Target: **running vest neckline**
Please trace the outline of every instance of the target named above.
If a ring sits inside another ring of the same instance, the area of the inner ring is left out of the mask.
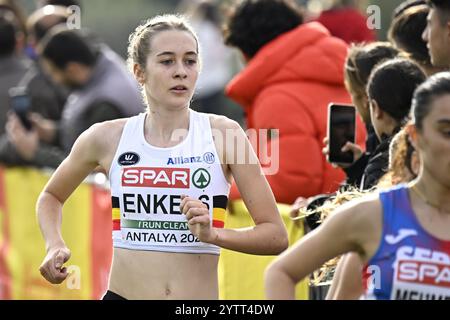
[[[148,142],[145,138],[144,129],[145,125],[145,121],[149,115],[147,114],[149,113],[143,113],[144,118],[140,125],[142,134],[139,135],[139,139],[141,139],[144,144],[150,149],[158,151],[167,151],[175,149],[181,147],[185,143],[191,138],[192,132],[191,128],[193,127],[193,123],[195,115],[193,110],[189,110],[189,124],[188,133],[184,139],[176,145],[175,146],[167,147],[159,147],[155,146]],[[177,134],[175,130],[174,134]],[[182,130],[183,132],[186,130]]]
[[[179,211],[182,194],[198,199],[207,205],[210,215],[210,222],[213,227],[224,228],[225,213],[230,186],[223,173],[220,159],[215,147],[208,115],[190,110],[190,119],[189,132],[182,142],[173,147],[163,148],[153,146],[145,140],[144,133],[145,113],[128,119],[124,127],[120,141],[111,165],[110,176],[112,202],[113,236],[113,246],[119,248],[167,252],[220,254],[220,248],[214,245],[200,242],[188,229],[185,216]]]

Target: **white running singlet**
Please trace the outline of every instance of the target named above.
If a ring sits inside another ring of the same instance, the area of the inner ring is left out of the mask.
[[[110,169],[110,176],[113,213],[113,247],[121,248],[170,252],[219,254],[220,248],[214,245],[200,242],[188,229],[186,217],[180,211],[181,196],[186,195],[201,200],[209,209],[211,225],[218,228],[223,228],[230,186],[223,173],[219,157],[214,144],[209,115],[190,110],[190,120],[188,136],[175,147],[161,148],[150,145],[144,138],[144,127],[146,112],[131,118],[126,123]]]

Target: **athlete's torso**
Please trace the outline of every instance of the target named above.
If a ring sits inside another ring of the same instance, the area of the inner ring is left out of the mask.
[[[376,253],[369,261],[366,267],[367,287],[364,299],[409,299],[413,300],[450,299],[450,241],[437,239],[423,228],[412,208],[407,187],[402,185],[380,193],[383,215],[383,229],[380,245]]]
[[[217,266],[219,250],[217,246],[199,242],[190,232],[186,225],[185,216],[179,212],[179,205],[183,194],[199,199],[208,205],[210,211],[211,225],[222,228],[229,189],[229,184],[224,175],[219,155],[215,147],[208,115],[190,110],[189,134],[179,145],[168,148],[158,148],[149,144],[144,137],[144,127],[145,114],[130,118],[125,125],[115,154],[111,161],[110,174],[111,190],[113,205],[113,235],[114,257],[109,289],[127,298],[172,299],[217,299]]]
[[[125,125],[122,136],[110,169],[110,177],[113,212],[113,247],[130,249],[169,252],[219,254],[219,247],[200,242],[189,231],[185,217],[180,211],[181,196],[186,195],[201,200],[209,207],[212,226],[223,227],[224,217],[229,189],[229,185],[223,173],[221,163],[214,144],[208,115],[190,111],[190,124],[188,136],[179,144],[170,148],[160,148],[150,145],[144,138],[144,130],[145,114],[130,118]]]

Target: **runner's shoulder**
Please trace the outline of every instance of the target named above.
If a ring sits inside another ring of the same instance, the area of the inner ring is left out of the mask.
[[[211,126],[211,128],[217,130],[224,131],[228,129],[241,129],[241,127],[238,122],[229,118],[225,116],[213,114],[208,114],[210,120]]]
[[[353,239],[355,243],[371,243],[376,240],[382,226],[382,206],[380,201],[378,192],[374,191],[358,197],[343,204],[337,208],[330,216],[336,216],[345,226],[347,236]]]
[[[336,209],[336,212],[342,211],[346,212],[350,215],[355,216],[354,221],[358,223],[363,223],[370,222],[366,220],[372,220],[375,216],[375,220],[377,212],[381,212],[381,205],[378,192],[367,192],[367,193],[356,197],[353,199],[345,203]]]
[[[121,135],[126,122],[128,118],[121,118],[119,119],[110,120],[94,124],[90,127],[82,134],[78,140],[82,140],[78,142],[89,144],[91,148],[100,149],[97,151],[106,151],[104,149],[115,148],[120,140]]]
[[[116,119],[93,124],[88,130],[91,137],[95,138],[99,138],[102,140],[108,140],[118,138],[120,139],[123,129],[126,123],[129,118],[122,118]]]

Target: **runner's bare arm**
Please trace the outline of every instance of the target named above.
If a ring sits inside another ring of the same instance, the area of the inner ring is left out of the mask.
[[[65,159],[54,173],[40,195],[36,207],[37,215],[42,234],[46,243],[47,256],[45,257],[40,269],[43,276],[52,283],[60,283],[68,276],[62,266],[70,257],[70,252],[67,248],[61,235],[62,207],[65,201],[90,172],[96,168],[99,162],[98,160],[102,149],[101,143],[99,143],[99,125],[94,125],[80,136],[75,143],[68,157]]]
[[[341,254],[352,251],[357,252],[365,261],[375,253],[381,232],[381,214],[378,199],[372,195],[363,199],[349,202],[339,208],[318,228],[304,237],[281,255],[267,268],[265,277],[266,297],[270,299],[295,299],[295,285],[329,260]]]
[[[215,244],[221,247],[250,254],[278,254],[287,248],[288,244],[287,233],[277,208],[274,196],[264,175],[256,155],[245,133],[239,125],[240,124],[226,118],[221,118],[213,124],[213,128],[220,131],[224,135],[230,134],[237,138],[232,140],[232,143],[226,143],[229,139],[225,139],[223,151],[226,156],[224,160],[232,174],[241,193],[241,195],[256,226],[240,229],[217,229],[218,234]]]
[[[364,292],[362,277],[363,264],[358,254],[352,252],[342,256],[336,268],[336,271],[333,278],[331,287],[326,298],[328,300],[357,300]]]

